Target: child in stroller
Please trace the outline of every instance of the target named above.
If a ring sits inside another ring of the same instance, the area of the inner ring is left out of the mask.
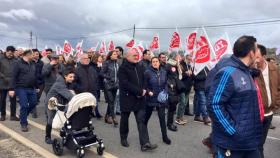
[[[65,110],[65,105],[58,104],[56,98],[50,98],[49,102],[48,107],[51,110],[55,109],[57,112],[53,120],[52,128],[56,128],[60,129],[60,137],[62,138],[57,138],[53,140],[53,145],[52,143],[54,153],[59,156],[63,154],[63,147],[65,146],[71,150],[76,150],[78,158],[84,157],[85,153],[84,149],[92,146],[97,145],[97,154],[102,155],[105,148],[102,139],[99,139],[93,131],[94,128],[91,121],[93,109],[96,104],[96,100],[94,96],[90,93],[81,93],[76,95],[72,98],[68,104],[67,110]]]

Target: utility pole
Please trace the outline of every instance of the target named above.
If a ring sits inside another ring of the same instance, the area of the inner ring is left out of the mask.
[[[32,48],[33,48],[32,37],[33,35],[31,30],[30,32],[30,40],[29,47]]]
[[[135,25],[134,23],[133,34],[133,39],[135,39]]]
[[[37,36],[35,36],[35,44],[37,50]]]

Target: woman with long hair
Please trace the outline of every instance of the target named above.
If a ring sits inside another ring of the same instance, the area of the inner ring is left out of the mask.
[[[101,73],[104,79],[104,91],[107,99],[108,105],[106,114],[105,119],[105,123],[112,124],[112,122],[115,126],[118,125],[118,122],[115,115],[115,108],[114,104],[118,87],[118,79],[117,74],[119,66],[117,62],[118,58],[118,54],[115,50],[109,52],[103,66],[102,65]]]

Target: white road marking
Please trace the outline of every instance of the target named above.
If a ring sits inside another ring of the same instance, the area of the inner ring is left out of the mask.
[[[273,137],[271,136],[267,136],[267,139],[276,140],[280,141],[280,138]]]
[[[22,136],[18,133],[12,130],[1,123],[0,124],[0,130],[1,130],[10,136],[14,139],[21,143],[30,148],[42,156],[48,158],[58,158],[57,156],[47,150],[43,148],[37,144],[29,140]]]
[[[28,118],[28,123],[33,126],[41,130],[45,131],[45,126],[29,119]],[[102,157],[107,158],[118,158],[118,157],[109,153],[104,151],[103,155],[102,156]],[[56,130],[52,130],[52,134],[58,137],[60,137],[59,132]],[[97,154],[97,152],[96,147],[93,147],[89,148],[89,150]],[[6,111],[7,115],[10,115],[10,112],[8,111]]]

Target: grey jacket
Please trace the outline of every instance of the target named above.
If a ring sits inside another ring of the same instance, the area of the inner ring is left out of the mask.
[[[70,91],[68,83],[67,85],[64,79],[61,75],[58,75],[56,80],[55,82],[50,89],[48,93],[46,99],[47,97],[47,101],[46,104],[47,104],[49,99],[52,97],[53,97],[57,98],[58,102],[59,103],[64,105],[68,103],[70,101],[73,96],[73,95]]]
[[[8,89],[12,87],[10,87],[11,83],[13,74],[13,68],[15,64],[16,60],[17,59],[11,58],[13,59],[8,59],[7,57],[3,55],[0,59],[0,89]]]

